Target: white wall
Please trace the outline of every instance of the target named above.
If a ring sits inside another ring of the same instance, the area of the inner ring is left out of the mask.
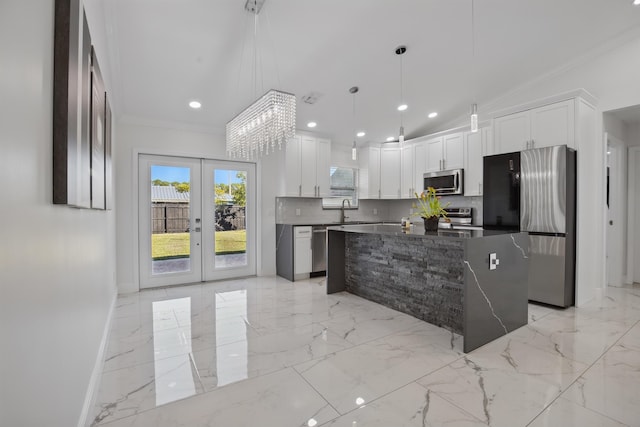
[[[625,129],[626,131],[626,141],[629,146],[640,146],[640,123],[634,123],[636,124],[627,125]]]
[[[626,127],[623,122],[612,113],[608,112],[604,112],[603,117],[603,131],[613,136],[622,141],[626,141]]]
[[[629,179],[630,195],[629,199],[631,203],[630,208],[628,212],[630,221],[629,224],[630,231],[629,236],[636,236],[630,240],[631,245],[628,245],[628,256],[627,260],[628,266],[628,282],[640,283],[640,215],[637,214],[640,212],[640,147],[634,146],[629,149]]]
[[[82,210],[52,205],[52,126],[53,0],[34,3],[21,0],[1,0],[0,10],[0,180],[3,184],[3,199],[0,205],[0,343],[0,426],[35,426],[70,427],[78,424],[98,354],[109,310],[115,294],[115,233],[113,212]]]

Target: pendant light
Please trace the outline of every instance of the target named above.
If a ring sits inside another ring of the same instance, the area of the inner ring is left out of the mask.
[[[360,89],[356,86],[349,88],[349,92],[353,95],[353,136],[354,138],[352,148],[352,160],[357,160],[357,149],[355,135],[356,137],[356,99],[355,101],[356,96],[355,95],[359,90]]]
[[[471,111],[470,122],[471,132],[475,133],[478,132],[478,118],[476,98],[476,83],[475,60],[475,28],[474,5],[474,0],[471,0],[471,13],[472,57],[472,82],[474,98],[474,102],[471,106]]]
[[[403,92],[403,64],[402,55],[407,51],[406,46],[402,45],[396,48],[395,52],[400,58],[400,99],[401,103],[398,107],[398,111],[400,111],[400,121],[399,138],[399,142],[401,146],[404,142],[403,112],[407,109],[407,105],[404,103]]]

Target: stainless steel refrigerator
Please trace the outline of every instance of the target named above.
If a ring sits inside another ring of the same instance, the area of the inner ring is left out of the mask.
[[[529,300],[564,307],[573,306],[575,298],[576,184],[576,151],[563,145],[530,150],[502,155],[485,157],[485,188],[482,205],[488,207],[483,218],[485,228],[518,228],[529,233]],[[513,201],[519,199],[519,206],[514,206]],[[515,164],[519,164],[519,171],[513,169]],[[510,193],[510,197],[505,198],[506,191]],[[505,217],[510,219],[505,224]]]

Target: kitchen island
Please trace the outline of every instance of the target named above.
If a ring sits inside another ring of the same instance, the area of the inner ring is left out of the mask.
[[[468,352],[527,324],[528,300],[528,237],[526,233],[485,230],[463,230],[449,229],[426,233],[421,225],[414,225],[406,231],[399,225],[352,225],[328,227],[327,293],[346,291],[462,335],[464,339],[464,351]]]

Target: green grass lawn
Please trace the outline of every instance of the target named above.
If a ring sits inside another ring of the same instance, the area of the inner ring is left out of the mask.
[[[157,259],[181,257],[187,257],[189,254],[189,233],[168,233],[164,234],[152,234],[152,258]],[[216,247],[216,255],[220,255],[232,253],[239,253],[246,252],[246,230],[221,231],[215,233]]]

